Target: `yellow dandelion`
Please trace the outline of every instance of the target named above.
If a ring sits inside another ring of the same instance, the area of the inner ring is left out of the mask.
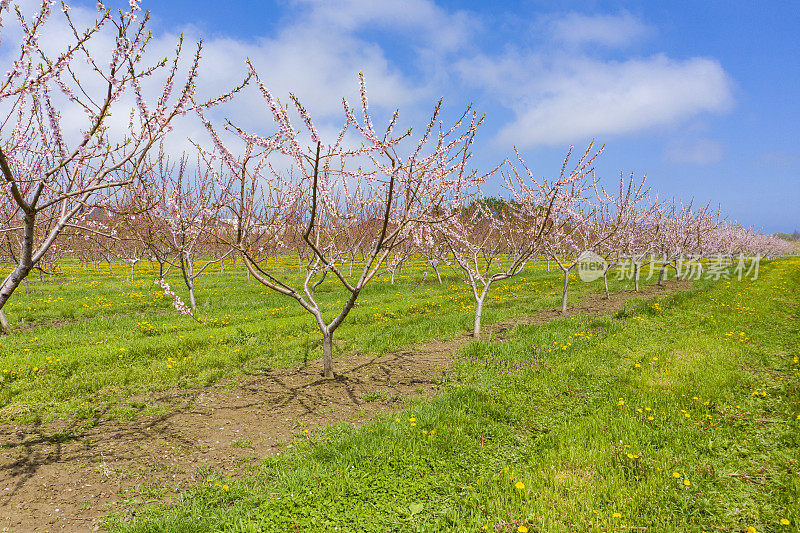
[[[229,486],[226,484],[221,486],[224,491],[228,491],[229,490]]]
[[[622,517],[621,513],[617,512],[615,512],[612,514],[612,518],[617,519],[621,518]]]
[[[521,533],[526,533],[528,532],[528,528],[523,525],[520,525],[517,529],[518,532]]]
[[[673,475],[674,479],[675,477],[676,479],[681,477],[680,473],[676,472],[674,472]]]
[[[783,517],[780,521],[781,524],[784,525],[790,525],[790,521],[788,519],[784,518]]]
[[[523,490],[525,487],[524,483],[520,482],[522,481],[517,481],[514,486],[515,486],[515,488],[519,490]]]
[[[683,481],[683,485],[688,487],[689,486],[691,485],[690,479],[689,481],[688,479]]]

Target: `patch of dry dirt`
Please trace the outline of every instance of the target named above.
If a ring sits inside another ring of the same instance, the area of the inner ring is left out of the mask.
[[[447,341],[433,341],[386,355],[351,354],[339,357],[341,375],[335,380],[321,379],[321,361],[317,360],[302,368],[278,369],[244,378],[228,379],[210,387],[166,391],[129,400],[166,414],[156,416],[139,415],[127,421],[103,420],[93,427],[83,427],[84,421],[63,421],[45,426],[0,424],[0,532],[95,531],[108,513],[147,502],[168,500],[182,490],[205,478],[209,470],[236,477],[265,455],[281,453],[290,442],[312,435],[323,426],[343,421],[359,424],[380,412],[403,408],[403,398],[432,395],[451,366],[453,357],[472,338],[466,333]],[[618,310],[631,298],[673,293],[688,287],[690,282],[671,282],[667,287],[650,287],[642,292],[615,292],[608,301],[601,294],[592,294],[569,309],[568,314],[583,313],[607,314]],[[554,308],[532,316],[503,321],[485,328],[486,337],[501,339],[516,325],[544,323],[562,315]]]

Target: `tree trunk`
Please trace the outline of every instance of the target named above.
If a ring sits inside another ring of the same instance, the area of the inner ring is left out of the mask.
[[[667,266],[668,265],[664,264],[661,269],[659,275],[658,281],[658,285],[661,286],[663,285],[662,282],[664,278]]]
[[[6,303],[21,282],[25,281],[26,293],[28,290],[27,277],[34,266],[33,257],[35,212],[27,212],[24,218],[24,231],[22,248],[18,263],[12,271],[0,284],[0,310],[1,312]]]
[[[333,365],[333,333],[328,331],[323,331],[323,374],[326,379],[330,379],[334,378]]]
[[[2,284],[0,284],[0,311],[2,309],[16,288],[20,283],[24,283],[26,288],[26,293],[29,292],[27,288],[27,276],[30,271],[30,268],[26,269],[21,265],[17,265],[13,271],[7,276]]]
[[[189,291],[190,305],[192,313],[196,313],[196,306],[194,292],[194,286],[193,282],[194,278],[193,265],[193,259],[185,253],[181,258],[181,268],[185,283]]]
[[[608,269],[606,269],[603,274],[604,287],[605,291],[605,295],[606,299],[610,299],[610,295],[608,285],[607,279]]]
[[[0,335],[5,334],[9,334],[11,330],[10,329],[10,325],[4,312],[0,307]]]
[[[485,293],[480,299],[476,300],[476,308],[474,320],[473,337],[476,338],[480,338],[482,312],[485,299]]]
[[[189,295],[190,305],[193,313],[196,313],[196,304],[195,299],[193,282],[189,282]]]
[[[436,275],[437,276],[438,284],[442,285],[442,281],[440,273],[438,267],[438,265],[433,265]]]
[[[473,294],[476,299],[476,307],[473,332],[473,337],[478,338],[480,337],[483,306],[491,284],[491,280],[484,286],[480,296],[477,296],[477,291],[473,287]]]
[[[634,278],[635,292],[639,292],[639,264],[636,262],[634,262]]]
[[[134,274],[136,262],[131,262],[130,269],[130,277],[129,279],[132,283],[134,280]]]
[[[548,256],[547,263],[547,271],[550,272],[551,270],[550,259]]]
[[[395,274],[396,270],[392,270],[391,273],[391,285],[394,285],[395,278]]]
[[[567,299],[569,279],[569,269],[564,269],[564,279],[562,297],[562,303],[561,310],[562,314],[565,314],[567,309]]]

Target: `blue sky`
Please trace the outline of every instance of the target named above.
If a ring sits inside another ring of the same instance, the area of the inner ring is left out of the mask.
[[[251,56],[262,76],[279,96],[291,90],[298,94],[316,119],[333,127],[341,121],[340,99],[357,95],[356,72],[365,71],[372,105],[385,114],[397,107],[410,123],[421,125],[437,98],[444,97],[447,110],[454,114],[471,102],[488,117],[474,161],[487,168],[511,154],[516,144],[536,174],[554,174],[570,144],[581,150],[592,137],[607,148],[598,163],[598,176],[614,181],[620,172],[647,174],[649,183],[663,197],[722,205],[724,215],[769,232],[800,230],[800,40],[796,37],[800,19],[798,2],[469,2],[418,0],[384,2],[365,0],[224,1],[192,0],[143,2],[143,8],[152,11],[155,32],[164,35],[184,30],[188,37],[206,39],[205,72],[210,84],[220,88],[242,74],[243,55]],[[250,110],[231,110],[246,122],[268,118]]]

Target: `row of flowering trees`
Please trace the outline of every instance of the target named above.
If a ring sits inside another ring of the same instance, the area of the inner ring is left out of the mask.
[[[284,106],[270,91],[253,65],[247,61],[245,84],[224,95],[199,103],[195,93],[201,46],[183,71],[181,40],[172,57],[145,64],[145,49],[151,38],[136,0],[131,0],[129,11],[113,15],[99,3],[97,23],[87,29],[77,29],[62,3],[64,19],[75,39],[59,55],[48,54],[39,40],[50,16],[51,1],[45,0],[31,21],[16,13],[23,35],[19,55],[0,87],[0,167],[3,183],[0,211],[2,250],[14,267],[0,285],[0,328],[9,329],[2,307],[34,268],[44,272],[65,253],[92,262],[119,260],[129,264],[131,278],[138,261],[157,261],[160,284],[169,269],[178,268],[189,293],[189,306],[177,306],[186,314],[195,311],[194,282],[207,268],[231,256],[242,259],[251,277],[270,289],[291,298],[312,315],[322,336],[324,376],[333,378],[333,336],[367,286],[384,267],[393,273],[417,253],[426,257],[441,282],[440,265],[449,264],[471,288],[476,303],[474,335],[479,336],[483,306],[493,283],[519,275],[531,260],[546,255],[563,271],[562,310],[566,311],[569,280],[583,251],[591,250],[605,258],[603,277],[625,255],[637,264],[653,251],[664,256],[661,277],[684,255],[720,252],[774,255],[786,252],[780,242],[724,221],[710,209],[657,201],[640,177],[620,178],[618,188],[608,191],[596,178],[593,164],[602,151],[591,145],[575,161],[570,151],[555,179],[537,178],[518,153],[487,172],[477,172],[471,165],[472,148],[484,119],[470,107],[445,126],[440,100],[419,133],[401,129],[398,110],[378,129],[369,106],[364,79],[360,78],[360,101],[354,106],[343,99],[341,127],[333,135],[323,135],[295,94]],[[214,107],[235,97],[246,84],[257,90],[273,119],[269,134],[210,118]],[[196,155],[170,160],[161,147],[174,119],[188,113],[201,121],[211,142],[197,145]],[[326,314],[315,290],[326,277],[337,281],[345,295],[335,312]],[[81,109],[86,122],[78,135],[63,131],[61,106]],[[104,62],[89,54],[91,41],[111,34],[115,43]],[[270,260],[286,253],[297,254],[302,275],[274,267]],[[159,75],[164,88],[149,102],[142,83]],[[481,190],[494,181],[502,182],[503,198],[485,198]],[[126,124],[108,120],[113,111],[129,117]],[[9,12],[9,0],[0,0],[0,22]],[[89,80],[103,90],[88,95]]]

